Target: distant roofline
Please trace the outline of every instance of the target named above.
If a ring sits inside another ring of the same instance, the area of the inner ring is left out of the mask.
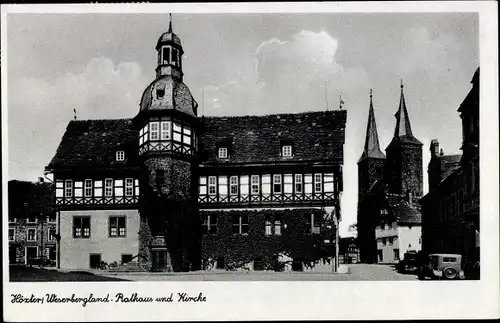
[[[204,116],[199,116],[199,118],[228,118],[228,119],[232,118],[253,117],[260,117],[281,116],[288,116],[307,115],[311,114],[328,113],[340,113],[342,112],[346,114],[347,110],[321,110],[319,111],[306,111],[294,113],[279,113],[263,114],[249,115],[251,114],[239,115],[227,116],[223,115],[219,116],[210,116],[202,115]]]

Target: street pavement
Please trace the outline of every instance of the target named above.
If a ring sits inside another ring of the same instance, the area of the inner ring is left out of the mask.
[[[134,281],[384,281],[419,280],[415,275],[406,275],[398,273],[393,266],[387,265],[355,264],[351,265],[347,265],[349,269],[349,274],[325,273],[297,272],[267,272],[255,271],[249,272],[233,271],[210,271],[183,273],[136,273],[104,274],[108,277],[114,277]]]

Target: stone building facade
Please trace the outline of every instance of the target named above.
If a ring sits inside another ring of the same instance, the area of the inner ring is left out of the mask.
[[[50,264],[55,266],[57,250],[56,214],[53,208],[53,196],[54,189],[50,183],[44,183],[41,178],[37,183],[13,180],[8,182],[9,218],[8,222],[9,260],[9,264],[30,264],[33,259],[43,257],[50,260]]]
[[[138,113],[133,119],[70,121],[55,155],[45,170],[55,175],[55,205],[60,218],[60,266],[64,268],[88,268],[100,263],[137,263],[144,269],[159,271],[182,271],[204,269],[233,269],[237,268],[287,270],[332,269],[332,257],[335,253],[333,216],[340,218],[340,197],[342,190],[343,145],[345,138],[346,111],[342,110],[256,116],[216,117],[198,116],[198,105],[183,80],[182,58],[184,51],[180,39],[170,28],[160,36],[156,46],[158,58],[156,77],[143,93]]]
[[[437,139],[432,140],[430,147],[431,158],[428,166],[429,182],[429,192],[422,200],[423,226],[423,248],[426,253],[455,253],[463,255],[464,270],[467,277],[472,278],[480,278],[477,265],[480,259],[479,218],[479,67],[474,74],[471,81],[472,87],[468,94],[459,107],[458,111],[462,120],[462,155],[444,155]]]
[[[422,168],[422,143],[413,136],[402,83],[399,107],[395,115],[396,121],[394,135],[384,154],[380,149],[373,105],[372,95],[370,92],[370,100],[368,121],[364,149],[361,157],[358,162],[358,216],[357,220],[358,242],[360,253],[360,261],[364,263],[394,263],[403,258],[405,252],[409,250],[421,250],[420,234],[421,230],[421,215],[418,201],[422,194],[423,179]]]

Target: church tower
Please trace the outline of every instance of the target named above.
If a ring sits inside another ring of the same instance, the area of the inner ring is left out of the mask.
[[[170,19],[168,31],[162,34],[158,40],[156,47],[158,58],[155,80],[145,90],[141,98],[139,114],[132,120],[138,132],[138,150],[143,168],[140,207],[141,220],[140,241],[140,255],[149,261],[154,270],[161,271],[167,270],[182,271],[199,268],[201,244],[201,224],[199,219],[196,194],[197,185],[198,145],[199,121],[197,117],[198,106],[189,89],[183,82],[182,57],[184,53],[180,38],[172,32],[172,23]]]
[[[370,99],[368,120],[364,148],[363,152],[358,162],[358,200],[361,201],[375,181],[383,179],[384,170],[385,156],[380,148],[378,135],[373,106],[373,94],[371,89],[370,92]]]
[[[399,109],[395,115],[396,123],[393,139],[386,149],[386,164],[385,175],[389,193],[406,195],[408,196],[421,197],[423,193],[423,177],[422,154],[422,143],[413,136],[409,117],[405,101],[403,83],[401,80],[401,91]]]

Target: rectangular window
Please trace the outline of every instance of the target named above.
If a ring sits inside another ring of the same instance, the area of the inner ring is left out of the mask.
[[[99,181],[94,181],[94,196],[97,197],[102,197],[103,195],[102,184],[103,184],[102,180],[97,180]]]
[[[83,182],[81,181],[75,181],[74,184],[74,196],[77,197],[82,197],[83,195]]]
[[[226,196],[228,193],[228,189],[227,176],[219,176],[218,180],[219,180],[218,192],[220,196]]]
[[[27,218],[27,223],[36,223],[38,222],[38,218],[34,216],[31,216]]]
[[[203,176],[201,176],[199,180],[199,194],[202,195],[206,195],[207,193],[207,177]]]
[[[73,181],[71,180],[66,180],[65,183],[65,197],[72,197],[73,195]]]
[[[214,176],[209,176],[209,177],[208,189],[209,195],[216,195],[216,177]]]
[[[183,126],[183,143],[187,145],[191,145],[191,129],[189,127],[185,126]]]
[[[302,193],[303,191],[302,178],[302,174],[295,174],[295,193]]]
[[[243,196],[247,196],[249,193],[249,176],[247,175],[244,175],[240,176],[240,194]]]
[[[274,229],[275,235],[281,235],[281,218],[278,214],[274,219]]]
[[[125,195],[128,196],[133,196],[134,190],[134,183],[132,178],[126,178],[125,181]]]
[[[105,180],[105,195],[106,197],[110,197],[113,196],[113,179],[108,179],[110,178],[106,179]]]
[[[122,197],[124,192],[123,191],[123,180],[115,180],[114,183],[114,195],[118,197]]]
[[[387,242],[385,237],[384,236],[381,240],[383,245],[386,246]]]
[[[273,178],[273,193],[281,193],[282,191],[281,175],[274,175]]]
[[[27,232],[27,241],[35,241],[37,240],[36,229],[28,229]]]
[[[293,175],[291,174],[285,174],[284,177],[284,193],[289,193],[287,194],[293,193]]]
[[[202,223],[203,228],[203,232],[206,234],[216,234],[217,232],[217,217],[216,215],[212,215],[204,214],[203,217],[203,225]]]
[[[90,222],[90,216],[74,216],[73,219],[73,237],[76,238],[89,238],[90,236],[91,231]]]
[[[9,240],[10,241],[14,241],[15,239],[15,228],[9,228],[8,236]]]
[[[228,149],[225,147],[220,147],[218,150],[218,157],[222,159],[226,159],[228,156]]]
[[[315,174],[314,177],[315,189],[315,193],[321,193],[322,191],[322,174]]]
[[[92,195],[92,180],[90,179],[86,179],[85,182],[85,190],[84,192],[86,197],[91,197]]]
[[[272,233],[272,229],[271,216],[267,215],[266,214],[265,223],[265,235],[271,235]]]
[[[325,174],[324,175],[324,185],[323,183],[325,193],[330,193],[334,192],[334,174],[332,173],[327,173]]]
[[[64,195],[64,182],[61,180],[56,180],[56,197],[59,198],[63,197]]]
[[[304,177],[305,193],[310,194],[308,193],[312,193],[312,174],[306,174]]]
[[[156,185],[159,186],[163,186],[165,183],[165,174],[164,170],[156,170]]]
[[[125,152],[121,150],[119,151],[117,151],[116,154],[116,160],[119,161],[124,161],[125,159]]]
[[[169,64],[171,60],[170,57],[170,48],[168,47],[163,47],[162,50],[163,64]]]
[[[399,260],[400,255],[399,254],[399,249],[393,249],[394,259],[395,260]]]
[[[161,140],[169,140],[170,138],[170,122],[168,121],[162,121],[161,123],[160,136]]]
[[[283,145],[282,148],[282,156],[285,157],[291,157],[292,155],[292,146],[290,145]]]
[[[53,241],[55,240],[56,230],[52,228],[51,227],[48,231],[48,241]]]
[[[230,179],[230,194],[233,195],[238,195],[238,176],[231,176]]]
[[[148,140],[148,132],[149,128],[147,123],[141,131],[143,133],[140,133],[140,139],[139,141],[140,145],[144,143]]]
[[[159,139],[159,122],[150,122],[150,140],[154,141]]]
[[[270,194],[271,192],[271,175],[269,174],[265,174],[267,175],[262,175],[262,194]]]
[[[109,236],[112,237],[125,237],[126,235],[126,217],[124,216],[113,216],[109,217]]]
[[[389,245],[393,245],[393,237],[388,237],[388,241]]]
[[[139,179],[135,179],[134,182],[135,195],[138,196],[140,195],[140,190]]]
[[[259,189],[259,175],[252,175],[251,178],[251,191],[252,195],[258,195],[260,190]]]
[[[249,228],[248,219],[248,215],[233,215],[233,223],[232,228],[233,234],[248,234]]]
[[[182,128],[180,124],[176,122],[174,122],[173,125],[173,139],[178,142],[181,142],[182,140]]]

